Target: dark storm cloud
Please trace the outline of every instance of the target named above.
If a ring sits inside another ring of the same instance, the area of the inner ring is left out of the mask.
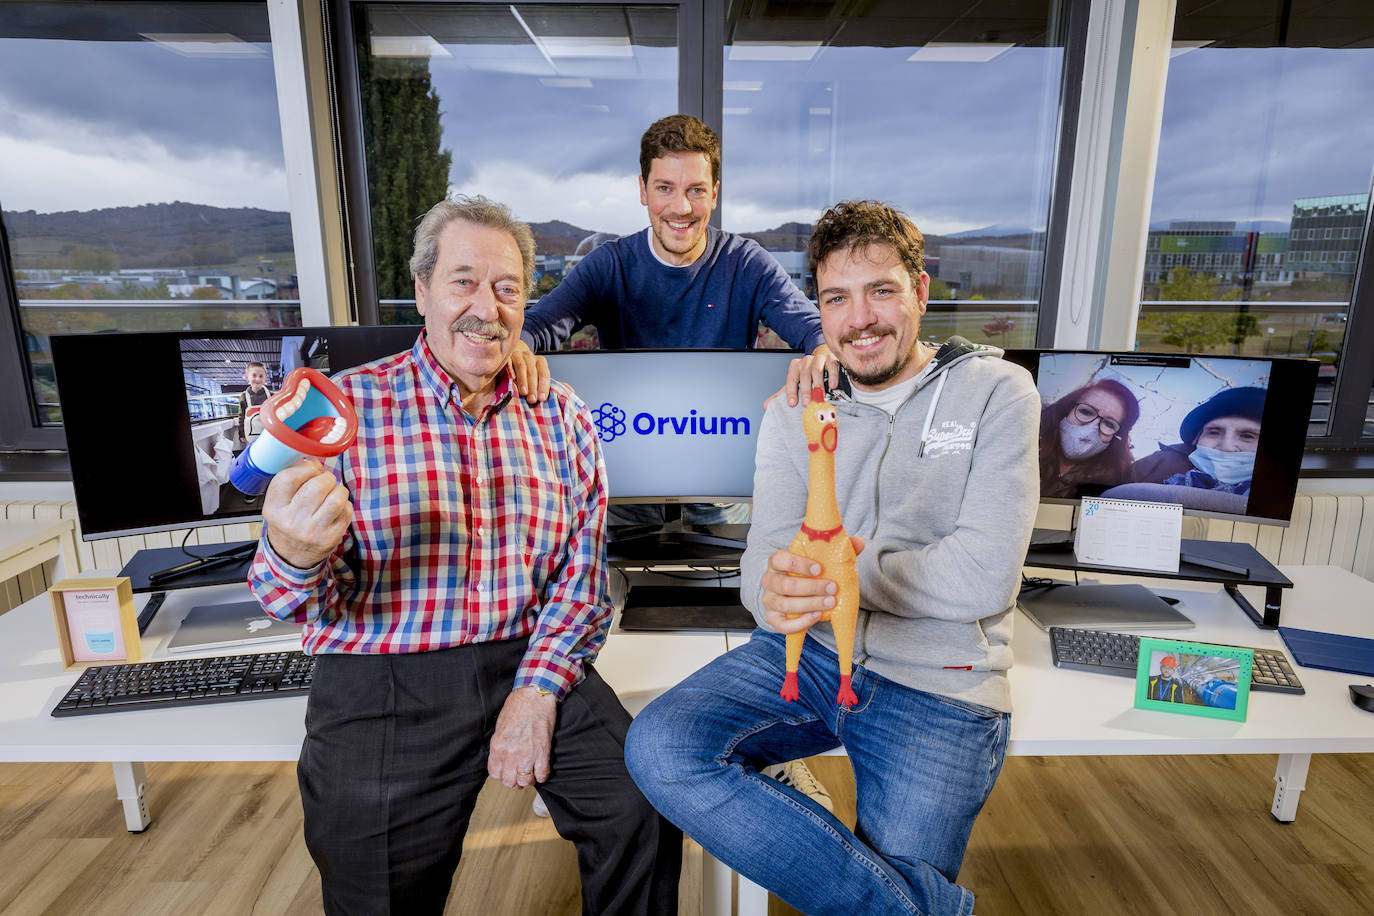
[[[145,138],[165,147],[176,157],[195,157],[233,150],[270,168],[281,169],[283,157],[272,61],[269,53],[243,60],[182,57],[151,42],[85,42],[25,39],[0,39],[0,108],[10,108],[11,118],[38,115],[121,142]],[[45,138],[60,146],[64,127],[57,127],[57,136]]]

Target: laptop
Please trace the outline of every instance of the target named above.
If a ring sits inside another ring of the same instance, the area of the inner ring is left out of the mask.
[[[257,601],[224,604],[195,606],[187,614],[167,646],[167,651],[172,653],[210,650],[229,647],[291,642],[280,649],[300,648],[301,630],[299,625],[274,619],[266,614]]]
[[[1018,604],[1024,614],[1041,629],[1046,631],[1053,626],[1114,631],[1191,628],[1196,624],[1141,584],[1108,585],[1064,585],[1027,588],[1018,598]]]

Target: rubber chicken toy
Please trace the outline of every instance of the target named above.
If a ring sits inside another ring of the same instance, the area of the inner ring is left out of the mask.
[[[837,415],[835,407],[826,402],[821,387],[812,390],[810,403],[804,407],[803,424],[810,452],[809,486],[804,521],[789,549],[791,553],[811,559],[821,566],[819,576],[834,581],[837,586],[834,608],[822,613],[820,620],[830,622],[834,631],[839,658],[840,686],[836,700],[840,706],[851,707],[858,702],[851,686],[853,648],[858,612],[859,591],[854,547],[842,523],[836,498],[834,453],[837,445]],[[799,698],[797,674],[806,631],[800,631],[786,636],[786,674],[780,697],[789,702]]]

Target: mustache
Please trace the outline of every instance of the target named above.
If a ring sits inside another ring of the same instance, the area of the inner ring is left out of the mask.
[[[462,315],[451,324],[450,329],[452,333],[470,332],[503,340],[509,336],[509,329],[499,321],[489,321],[481,319],[474,315]]]
[[[873,326],[849,332],[841,336],[839,340],[840,344],[849,343],[861,337],[888,335],[895,336],[895,329],[889,326]]]

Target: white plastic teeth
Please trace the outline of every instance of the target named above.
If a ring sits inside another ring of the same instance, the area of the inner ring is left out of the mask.
[[[301,379],[296,391],[290,400],[278,405],[276,415],[279,420],[285,421],[301,407],[311,387],[308,379]]]
[[[331,445],[341,440],[347,428],[347,421],[342,417],[336,417],[333,425],[329,433],[322,438],[320,442],[325,445]]]

